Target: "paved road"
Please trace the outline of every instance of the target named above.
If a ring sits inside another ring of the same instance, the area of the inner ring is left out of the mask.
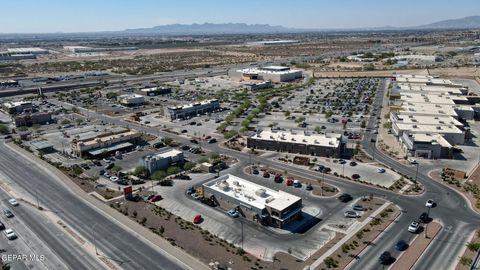
[[[11,228],[15,230],[19,238],[4,244],[3,237],[0,240],[2,247],[7,249],[6,254],[19,254],[44,256],[45,260],[38,260],[36,261],[28,260],[24,262],[20,261],[12,261],[11,265],[13,269],[28,269],[23,267],[26,262],[28,268],[41,269],[104,269],[104,266],[82,249],[79,243],[75,241],[50,220],[41,214],[38,210],[27,204],[20,201],[20,205],[15,207],[9,205],[7,201],[10,197],[6,192],[0,189],[0,198],[2,202],[2,208],[8,208],[13,212],[15,216],[9,219],[5,218],[4,221],[6,228]],[[25,242],[26,248],[22,246],[21,242]],[[6,246],[12,246],[12,250]]]
[[[382,268],[378,263],[378,256],[385,250],[391,250],[394,256],[399,255],[392,249],[395,242],[400,239],[408,240],[412,237],[406,230],[408,224],[425,210],[424,204],[426,200],[431,198],[438,202],[438,207],[431,210],[431,217],[441,221],[445,229],[440,232],[425,254],[419,261],[415,267],[419,269],[435,268],[442,269],[453,264],[456,260],[459,252],[463,249],[469,235],[480,223],[480,216],[470,209],[463,197],[449,188],[431,180],[420,171],[418,175],[418,181],[424,185],[426,192],[418,196],[405,196],[396,194],[392,192],[338,179],[330,176],[325,176],[326,181],[355,196],[362,196],[370,194],[383,197],[402,207],[403,213],[397,223],[393,224],[390,228],[375,245],[369,248],[350,269],[369,269]],[[184,144],[189,144],[188,138],[161,131],[157,128],[146,127],[127,122],[119,118],[114,118],[102,115],[89,111],[91,117],[100,119],[106,122],[124,126],[130,126],[148,133],[161,135],[173,138]],[[254,161],[282,170],[286,170],[304,177],[321,178],[321,174],[274,162],[266,158],[256,156]],[[403,165],[376,150],[374,156],[376,160],[405,175],[415,177],[416,167]],[[250,156],[245,153],[240,153],[232,150],[220,148],[217,144],[206,144],[201,146],[216,152],[220,152],[239,159],[242,164],[247,164]],[[366,133],[362,145],[371,156],[374,152],[374,146],[369,142],[372,138],[376,139],[376,134]],[[380,106],[384,93],[384,85],[374,101],[374,106]],[[373,127],[377,117],[371,117],[368,124],[369,129]]]
[[[180,263],[169,256],[165,255],[142,240],[138,236],[112,220],[92,206],[81,199],[37,165],[10,149],[2,142],[0,146],[0,171],[8,178],[30,194],[38,194],[41,205],[54,212],[58,217],[75,230],[84,238],[91,243],[95,243],[102,254],[118,263],[125,269],[150,269],[154,267],[161,269],[185,269],[186,266]],[[48,244],[54,249],[62,247],[52,239]],[[68,252],[64,252],[65,257],[73,257]],[[88,266],[86,269],[97,269]],[[70,259],[62,257],[65,261]],[[37,228],[41,230],[46,228]],[[94,230],[91,229],[95,225]]]
[[[398,252],[392,248],[399,239],[408,240],[412,239],[412,235],[406,231],[408,224],[419,216],[421,212],[427,211],[424,204],[427,199],[433,199],[438,203],[438,207],[432,209],[430,215],[432,218],[440,220],[444,227],[414,267],[414,269],[444,269],[450,267],[456,262],[458,254],[464,247],[471,232],[477,228],[480,223],[480,216],[469,208],[466,201],[462,196],[451,189],[439,183],[432,180],[419,168],[418,180],[425,188],[425,193],[420,196],[410,197],[408,201],[401,198],[403,202],[398,202],[404,211],[403,215],[399,220],[399,222],[395,224],[386,232],[384,237],[362,255],[360,259],[351,269],[381,269],[378,260],[379,255],[385,250],[391,251],[394,257],[398,257]],[[414,165],[403,165],[392,159],[376,149],[371,139],[376,140],[376,135],[371,133],[365,133],[362,145],[367,153],[375,157],[375,160],[390,167],[402,174],[415,178],[417,167]],[[385,88],[382,88],[383,91],[379,92],[374,102],[374,106],[381,106]],[[372,128],[376,119],[372,116],[367,125],[368,128]]]

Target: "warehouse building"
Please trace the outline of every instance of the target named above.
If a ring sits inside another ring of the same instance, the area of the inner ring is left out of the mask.
[[[340,157],[342,153],[341,150],[343,145],[341,138],[342,138],[341,134],[335,134],[331,133],[327,134],[309,134],[305,132],[298,133],[290,132],[281,132],[283,131],[276,132],[269,130],[265,130],[259,132],[251,137],[247,138],[247,147],[253,149],[259,149],[272,151],[293,153],[316,156],[333,157]]]
[[[292,70],[288,67],[278,66],[267,66],[260,68],[248,68],[236,70],[232,69],[228,71],[228,75],[232,78],[240,80],[260,80],[274,82],[285,82],[292,81],[297,79],[302,78],[302,71],[298,70]]]
[[[105,52],[126,51],[138,50],[138,47],[96,47],[76,46],[64,46],[64,50],[68,52],[77,53],[92,53]]]
[[[254,215],[258,220],[264,224],[279,228],[283,228],[292,222],[302,217],[302,199],[299,197],[286,192],[273,190],[268,188],[235,176],[228,174],[202,184],[204,196],[209,196],[213,195],[218,201],[225,201],[238,207],[243,212]]]
[[[184,163],[184,157],[183,152],[175,149],[172,149],[167,151],[153,155],[148,155],[140,159],[139,164],[145,168],[151,174],[157,171],[162,170],[166,170],[169,166],[174,165],[180,165]]]
[[[171,88],[163,87],[149,87],[151,88],[146,88],[140,89],[140,93],[143,95],[148,96],[152,96],[163,95],[172,93],[172,89]]]
[[[36,59],[36,55],[32,54],[14,54],[10,53],[7,51],[0,51],[0,61],[12,61],[21,60],[32,59]]]
[[[35,55],[44,54],[49,54],[49,50],[43,49],[44,48],[32,47],[27,47],[23,48],[11,48],[7,49],[7,52],[13,55],[20,54],[31,54]]]
[[[135,130],[125,129],[120,129],[107,132],[97,134],[93,137],[87,137],[78,139],[74,139],[71,144],[72,152],[76,155],[80,157],[88,156],[93,157],[101,157],[117,151],[129,149],[133,148],[135,146],[134,143],[139,140],[142,135],[141,133]]]
[[[209,112],[213,112],[220,109],[220,102],[216,99],[212,99],[204,101],[193,103],[187,105],[179,106],[171,106],[166,108],[166,114],[171,120],[180,119],[188,119],[195,116],[205,114]]]
[[[123,105],[130,106],[136,106],[144,104],[145,100],[144,96],[137,94],[124,94],[126,95],[121,95],[117,97],[118,102]]]

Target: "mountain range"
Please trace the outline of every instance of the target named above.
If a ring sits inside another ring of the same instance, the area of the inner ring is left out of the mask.
[[[122,32],[129,33],[147,33],[152,34],[175,35],[223,34],[256,34],[279,33],[315,32],[320,31],[347,31],[390,30],[425,30],[430,29],[434,30],[447,29],[471,29],[480,28],[480,16],[470,16],[464,18],[444,20],[425,25],[406,27],[400,27],[390,26],[366,28],[334,29],[308,29],[292,28],[281,26],[274,26],[267,24],[224,23],[222,24],[207,23],[201,24],[175,24],[155,26],[150,28],[145,28],[127,29]]]

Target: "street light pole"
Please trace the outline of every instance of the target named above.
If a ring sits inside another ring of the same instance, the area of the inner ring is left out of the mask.
[[[97,248],[96,240],[95,236],[95,232],[94,229],[97,224],[98,226],[98,223],[96,223],[92,226],[91,230],[93,241],[95,249],[96,256],[97,255],[99,255]]]

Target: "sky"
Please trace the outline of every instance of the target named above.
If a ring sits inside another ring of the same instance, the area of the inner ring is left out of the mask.
[[[229,22],[253,24],[257,23],[299,28],[310,28],[321,29],[393,26],[415,26],[442,20],[476,15],[480,15],[480,0],[474,0],[243,0],[239,1],[229,0],[78,0],[0,0],[0,33],[35,33],[58,32],[85,32],[122,30],[130,28],[138,28],[177,23],[185,24],[209,22],[214,23],[225,23]]]

